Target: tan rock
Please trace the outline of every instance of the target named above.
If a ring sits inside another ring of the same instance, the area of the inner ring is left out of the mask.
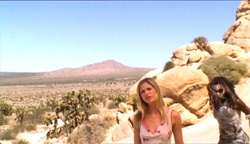
[[[199,50],[195,50],[197,51],[194,51],[190,54],[188,59],[188,63],[194,63],[199,62],[202,58],[202,52]]]
[[[192,86],[202,84],[206,84],[208,83],[208,79],[206,75],[200,70],[194,69],[192,67],[186,66],[182,66],[184,67],[175,67],[165,72],[158,75],[156,79],[157,83],[161,86],[163,90],[162,92],[163,96],[173,96],[177,97],[181,94],[188,88]]]
[[[193,43],[192,43],[190,44],[183,45],[179,47],[175,50],[171,59],[174,64],[178,66],[183,66],[189,64],[196,63],[200,62],[204,60],[211,55],[205,50],[202,50],[198,49],[196,45]]]
[[[186,50],[186,45],[182,46],[181,47],[176,49],[176,51],[174,51],[172,58],[171,56],[171,61],[176,65],[183,65],[187,64],[188,60],[188,55],[189,55],[187,51]]]
[[[170,108],[173,109],[181,114],[182,121],[182,125],[183,125],[185,126],[194,124],[198,122],[198,118],[197,116],[193,114],[180,104],[176,103],[172,105],[171,104]]]
[[[158,84],[162,87],[162,95],[173,99],[177,102],[181,104],[191,112],[199,117],[201,117],[205,115],[209,110],[208,100],[208,96],[206,86],[208,83],[208,79],[206,75],[200,70],[194,69],[190,67],[186,66],[182,66],[184,67],[176,67],[159,75],[158,75],[156,80]]]
[[[250,5],[249,1],[245,0],[243,1],[241,1],[241,2],[236,13],[236,20],[233,24],[227,31],[224,35],[224,42],[228,44],[238,45],[240,47],[248,51],[250,51]]]
[[[231,58],[236,58],[240,57],[240,56],[245,54],[245,50],[241,49],[240,47],[236,45],[226,44],[222,42],[217,41],[215,42],[210,42],[209,44],[212,49],[214,52],[214,54],[219,56],[220,55],[225,55],[233,57]]]

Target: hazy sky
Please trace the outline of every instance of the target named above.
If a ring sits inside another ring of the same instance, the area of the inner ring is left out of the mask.
[[[196,1],[159,1],[155,2],[151,1],[95,1],[37,1],[0,1],[0,71],[23,72],[39,72],[55,70],[60,68],[69,67],[78,67],[97,62],[109,59],[113,59],[130,66],[158,68],[169,61],[173,51],[181,45],[189,43],[197,36],[203,36],[207,37],[209,41],[221,41],[225,32],[233,23],[235,19],[235,13],[240,1]]]

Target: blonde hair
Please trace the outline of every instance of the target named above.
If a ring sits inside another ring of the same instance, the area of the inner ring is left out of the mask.
[[[159,86],[153,78],[146,78],[142,79],[138,84],[137,87],[137,98],[138,104],[137,102],[138,108],[138,109],[144,116],[146,109],[147,111],[148,105],[146,102],[145,103],[141,97],[140,90],[142,84],[147,83],[152,86],[155,90],[157,94],[156,106],[159,111],[161,116],[161,120],[164,121],[165,121],[165,114],[164,109],[165,105],[163,99],[163,97],[161,95],[160,88]]]

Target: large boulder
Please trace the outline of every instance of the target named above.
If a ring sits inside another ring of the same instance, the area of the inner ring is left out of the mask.
[[[214,41],[216,42],[210,42],[209,44],[211,48],[214,52],[215,55],[225,55],[229,56],[233,58],[238,58],[245,54],[245,51],[238,46],[236,45],[227,44],[219,41]]]
[[[169,70],[158,75],[156,79],[157,82],[161,88],[162,95],[165,97],[170,97],[176,101],[178,103],[179,103],[192,113],[196,115],[197,117],[201,117],[205,115],[208,111],[209,109],[208,100],[208,96],[206,86],[208,83],[208,77],[200,70],[195,69],[189,66],[185,66],[181,67],[176,67]]]
[[[189,64],[196,63],[200,62],[204,60],[211,55],[207,52],[207,51],[199,49],[194,43],[190,43],[192,44],[183,45],[177,48],[176,49],[173,53],[171,60],[175,65],[179,66],[183,66]]]
[[[237,45],[244,49],[248,51],[250,51],[250,0],[242,0],[240,4],[236,13],[236,20],[233,24],[227,31],[224,35],[224,42],[230,44]]]
[[[169,107],[172,109],[173,109],[181,114],[182,120],[182,125],[187,126],[187,125],[191,125],[197,123],[199,119],[198,118],[195,114],[193,114],[187,109],[182,105],[179,103],[175,103]]]
[[[167,105],[177,111],[181,113],[184,125],[194,124],[209,111],[208,96],[206,86],[208,83],[208,79],[206,75],[200,70],[195,69],[190,66],[178,66],[161,73],[155,76],[156,77],[156,81],[160,87],[162,96],[163,96]],[[131,87],[129,95],[133,96],[137,95],[136,89],[138,82]]]

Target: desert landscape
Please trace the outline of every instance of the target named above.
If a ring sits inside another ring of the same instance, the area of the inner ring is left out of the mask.
[[[7,105],[12,110],[11,114],[1,119],[3,121],[0,126],[2,143],[19,143],[19,140],[14,140],[25,138],[27,143],[45,143],[47,138],[46,133],[52,128],[45,124],[45,117],[46,113],[55,111],[52,107],[56,107],[55,104],[70,93],[77,93],[80,91],[86,92],[94,98],[95,105],[91,113],[101,113],[104,111],[109,111],[115,114],[118,110],[119,103],[126,102],[128,101],[128,90],[144,73],[152,69],[146,68],[134,68],[126,66],[113,60],[108,60],[102,62],[89,65],[73,70],[69,72],[64,69],[46,73],[27,74],[9,73],[2,73],[0,88],[1,108],[7,111]],[[31,120],[34,124],[34,128],[31,132],[31,135],[25,136],[27,129],[26,124],[19,124],[17,118],[19,116],[18,109],[23,109],[23,113],[21,113],[24,121],[30,121],[28,112],[36,113],[37,117]],[[34,132],[34,129],[38,133],[33,135],[39,135],[36,140],[30,138]],[[105,129],[101,131],[105,134]],[[44,80],[41,83],[40,79]],[[39,120],[33,120],[35,119],[41,119]],[[82,143],[88,143],[87,141]]]
[[[152,68],[143,68],[131,67],[114,60],[108,60],[90,64],[75,68],[63,68],[47,72],[33,73],[24,73],[0,72],[0,144],[92,144],[133,144],[133,128],[127,119],[133,114],[136,109],[136,88],[140,79],[147,77],[154,77],[159,86],[166,105],[181,114],[183,129],[183,136],[185,144],[208,144],[217,143],[219,139],[219,131],[218,124],[212,113],[209,103],[209,98],[207,89],[207,85],[212,78],[216,76],[224,76],[230,80],[235,84],[235,89],[240,98],[250,107],[250,62],[250,0],[243,0],[236,11],[236,18],[232,26],[228,28],[223,37],[223,41],[210,41],[204,36],[200,36],[196,37],[189,43],[176,48],[172,54],[170,60],[166,61],[164,67]],[[249,121],[245,119],[245,115],[241,112],[242,127],[250,137],[250,129]]]

